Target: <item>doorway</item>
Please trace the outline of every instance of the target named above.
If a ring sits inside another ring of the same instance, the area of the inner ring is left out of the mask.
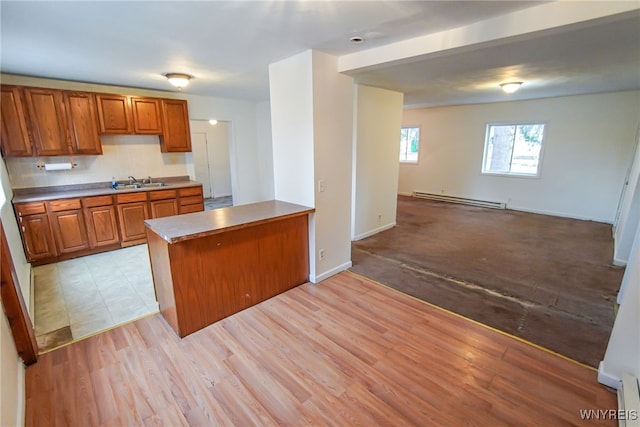
[[[195,180],[203,183],[203,194],[205,199],[232,198],[231,170],[229,152],[230,140],[230,122],[218,121],[216,125],[212,125],[206,120],[191,120],[191,132],[194,174]]]

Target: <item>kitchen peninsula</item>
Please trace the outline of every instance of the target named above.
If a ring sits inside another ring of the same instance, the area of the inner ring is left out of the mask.
[[[315,209],[280,201],[268,201],[145,221],[147,237],[155,290],[161,313],[179,336],[183,337],[228,316],[306,282],[309,276],[308,217]]]

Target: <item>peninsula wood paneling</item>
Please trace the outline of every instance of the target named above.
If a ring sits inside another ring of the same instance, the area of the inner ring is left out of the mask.
[[[26,369],[26,426],[80,425],[85,426],[141,425],[241,426],[256,425],[406,426],[459,425],[492,426],[618,425],[615,420],[582,420],[580,410],[617,410],[615,393],[596,382],[596,371],[344,271],[316,285],[304,284],[220,321],[184,339],[179,339],[160,315],[148,317],[40,356],[40,361]]]
[[[147,238],[151,253],[151,265],[161,313],[167,306],[172,313],[175,305],[176,325],[169,320],[177,334],[183,337],[221,319],[307,281],[309,272],[308,257],[308,217],[306,213],[284,218],[274,218],[269,221],[211,235],[192,238],[171,244],[160,238],[149,239],[157,233],[147,228]],[[163,254],[157,259],[153,258],[156,253]],[[172,291],[160,288],[170,286]],[[170,266],[160,265],[168,261]],[[164,300],[165,296],[175,300]]]

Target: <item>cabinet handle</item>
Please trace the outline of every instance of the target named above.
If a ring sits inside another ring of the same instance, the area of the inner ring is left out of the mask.
[[[24,226],[21,226],[21,229],[23,233],[26,231]]]

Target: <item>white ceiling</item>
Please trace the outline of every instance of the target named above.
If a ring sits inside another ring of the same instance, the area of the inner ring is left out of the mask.
[[[137,1],[128,2],[92,1],[0,1],[0,72],[5,73],[162,90],[171,90],[162,73],[181,72],[195,76],[185,93],[260,101],[269,99],[268,65],[312,48],[343,58],[367,57],[403,51],[404,46],[417,46],[418,53],[342,68],[358,82],[405,92],[405,106],[426,106],[489,102],[640,88],[640,2],[565,2],[572,10],[559,19],[550,7],[558,3],[523,1]],[[503,79],[524,80],[522,90],[506,99],[496,86]],[[444,48],[419,51],[424,35],[436,35]],[[364,36],[365,42],[357,45],[349,42],[350,36]],[[536,23],[518,22],[530,16],[543,16]]]

